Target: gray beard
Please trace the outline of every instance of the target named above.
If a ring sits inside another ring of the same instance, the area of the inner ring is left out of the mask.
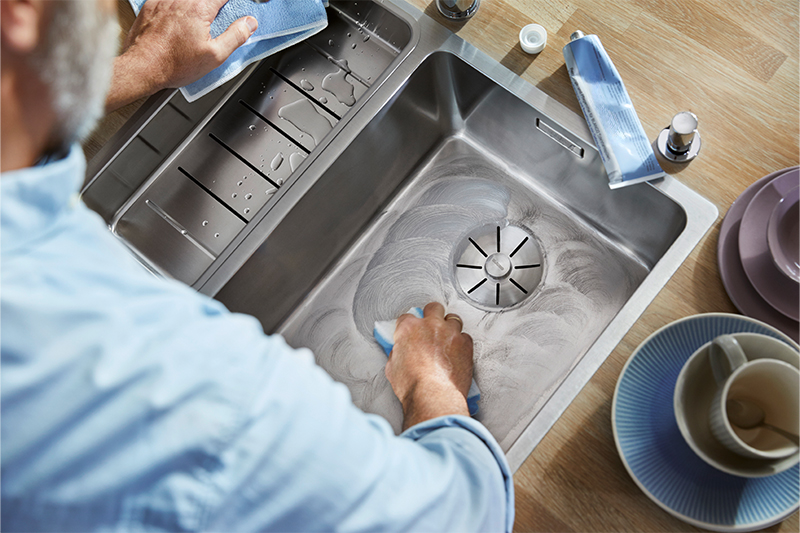
[[[51,104],[58,120],[51,143],[52,148],[63,147],[85,138],[104,114],[104,104],[113,71],[113,59],[117,53],[119,29],[115,14],[105,14],[95,0],[61,0],[53,2],[52,17],[44,41],[32,57],[32,64],[39,72],[51,95]]]

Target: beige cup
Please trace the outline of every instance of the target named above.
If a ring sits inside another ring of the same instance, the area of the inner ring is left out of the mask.
[[[718,389],[709,358],[711,341],[698,349],[685,363],[677,379],[674,395],[674,410],[677,424],[686,442],[700,458],[712,466],[729,474],[746,477],[762,477],[776,474],[794,466],[800,461],[799,451],[781,458],[760,459],[736,453],[721,443],[712,433],[710,421],[710,410]],[[733,335],[744,350],[748,364],[760,361],[777,361],[786,364],[780,367],[787,375],[798,381],[800,365],[800,355],[796,343],[789,344],[765,335],[750,333],[738,333]],[[770,431],[765,428],[747,430],[744,441],[749,447],[756,433]],[[795,409],[795,425],[798,417]],[[768,417],[765,422],[773,423]],[[738,394],[738,387],[734,392]]]
[[[710,347],[709,360],[718,387],[709,411],[709,419],[712,433],[722,445],[735,453],[746,457],[769,460],[785,458],[798,452],[798,446],[771,429],[761,426],[743,430],[731,422],[726,407],[728,401],[746,402],[764,411],[766,422],[797,435],[800,424],[800,372],[790,364],[777,359],[767,358],[750,361],[734,336],[724,335],[715,339]],[[768,352],[781,350],[786,344],[766,336],[762,339],[763,349]]]

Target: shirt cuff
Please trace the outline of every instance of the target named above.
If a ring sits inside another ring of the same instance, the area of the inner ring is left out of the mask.
[[[495,439],[491,434],[482,424],[471,418],[459,415],[448,415],[427,420],[411,427],[401,433],[399,437],[417,441],[442,428],[458,428],[469,432],[480,440],[489,449],[501,471],[506,491],[506,532],[511,533],[514,521],[514,488],[512,475],[504,453]]]

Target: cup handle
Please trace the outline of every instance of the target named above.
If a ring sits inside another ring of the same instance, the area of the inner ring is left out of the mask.
[[[747,362],[747,358],[739,342],[732,335],[721,335],[714,339],[710,347],[709,360],[715,380],[718,385],[722,385],[735,370]]]

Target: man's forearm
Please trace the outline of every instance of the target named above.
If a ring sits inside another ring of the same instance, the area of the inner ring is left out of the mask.
[[[453,386],[445,386],[437,382],[429,382],[427,383],[417,383],[402,401],[404,415],[403,430],[407,429],[421,422],[441,416],[452,415],[470,416],[465,396]]]
[[[124,54],[115,59],[113,69],[113,75],[110,88],[106,98],[106,112],[110,113],[130,103],[151,95],[164,88],[150,73],[154,71],[154,65],[145,65],[141,59]]]
[[[132,25],[123,47],[124,52],[115,60],[112,84],[106,100],[106,112],[111,111],[168,87],[182,87],[196,81],[224,62],[234,50],[246,42],[259,25],[253,16],[245,16],[235,21],[222,33],[212,39],[209,28],[226,0],[148,0]]]

